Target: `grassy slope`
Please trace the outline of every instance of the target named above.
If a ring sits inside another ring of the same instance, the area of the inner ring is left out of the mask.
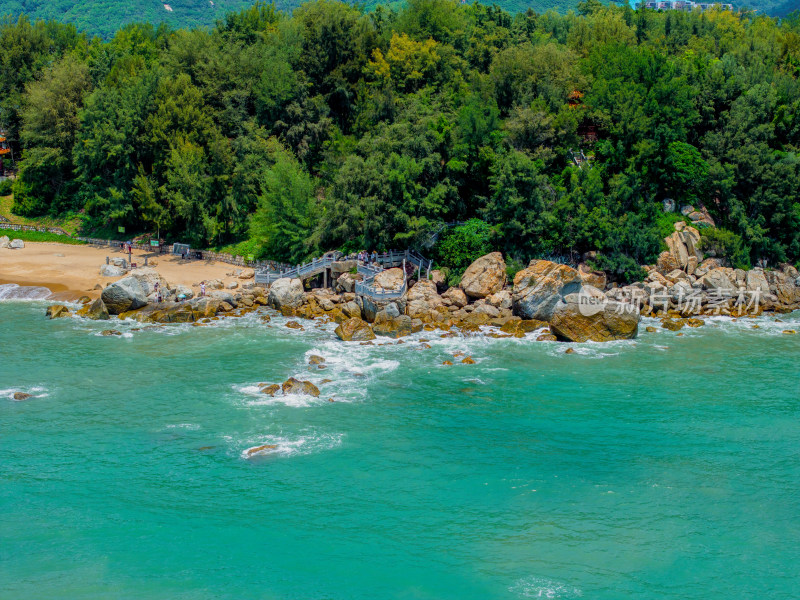
[[[57,227],[61,228],[71,235],[75,235],[80,228],[81,222],[80,217],[62,218],[43,217],[33,218],[28,218],[22,217],[12,214],[11,209],[13,202],[13,196],[0,197],[0,215],[8,219],[11,223],[23,225],[28,225],[40,227]],[[27,239],[21,234],[25,232],[15,232],[16,237],[23,239]],[[29,240],[32,241],[59,241],[57,240]],[[0,221],[0,229],[4,226]],[[49,234],[57,238],[58,236],[53,234]]]

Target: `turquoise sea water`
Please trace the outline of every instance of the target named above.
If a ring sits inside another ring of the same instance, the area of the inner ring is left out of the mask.
[[[715,323],[677,337],[673,332],[643,333],[636,342],[576,346],[576,354],[564,355],[565,345],[484,338],[443,339],[426,332],[402,345],[367,347],[335,341],[330,328],[289,331],[279,316],[267,327],[254,315],[205,327],[176,326],[130,332],[137,325],[112,323],[125,337],[100,337],[108,323],[44,319],[44,304],[33,302],[0,302],[0,598],[291,599],[493,599],[552,598],[786,599],[800,596],[800,336],[782,335],[782,328],[800,329],[799,314],[774,319]],[[257,382],[280,382],[293,375],[321,382],[322,397],[271,398],[256,394]],[[260,444],[277,444],[277,452],[248,461],[242,452]],[[457,350],[473,355],[478,365],[441,366]],[[309,371],[310,354],[325,356],[328,369]],[[36,397],[15,403],[13,391],[28,391]],[[419,337],[430,338],[432,349],[420,349]]]

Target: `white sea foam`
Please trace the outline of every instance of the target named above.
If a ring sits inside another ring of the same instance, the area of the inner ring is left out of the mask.
[[[14,400],[13,395],[16,393],[21,393],[30,394],[32,398],[41,398],[49,396],[49,391],[44,386],[33,386],[29,387],[16,387],[4,389],[0,389],[0,398],[6,398]]]
[[[188,423],[182,423],[178,424],[171,424],[166,426],[167,429],[179,429],[190,430],[195,431],[193,430],[198,430],[202,427],[198,424]]]
[[[582,591],[576,587],[541,577],[534,576],[521,579],[508,589],[509,591],[523,598],[569,599],[582,597]]]
[[[306,455],[335,448],[341,445],[343,434],[318,433],[313,431],[307,431],[302,434],[294,437],[287,437],[279,435],[267,435],[255,440],[249,440],[250,446],[242,450],[240,454],[241,458],[252,461],[272,457],[289,457]]]

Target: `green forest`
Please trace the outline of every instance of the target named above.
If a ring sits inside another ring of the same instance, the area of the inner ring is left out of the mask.
[[[107,41],[80,34],[74,26],[19,18],[0,25],[0,122],[18,158],[13,210],[18,215],[80,216],[86,232],[158,233],[169,241],[187,241],[199,247],[226,247],[293,264],[323,251],[417,247],[445,222],[469,222],[445,233],[437,251],[440,263],[456,267],[463,261],[458,248],[498,249],[520,265],[537,256],[571,259],[592,251],[597,265],[625,280],[638,276],[638,264],[653,263],[676,216],[662,213],[663,198],[708,209],[718,227],[713,239],[737,266],[800,261],[800,13],[779,20],[754,13],[649,11],[585,0],[574,14],[509,13],[497,7],[443,0],[412,0],[402,7],[367,9],[329,0],[316,0],[287,13],[261,3],[223,17],[213,29],[172,29],[166,25],[127,25]],[[587,155],[579,169],[571,153]]]
[[[135,2],[121,0],[0,0],[0,16],[11,15],[14,19],[23,14],[32,19],[54,20],[76,26],[79,31],[109,39],[123,26],[136,22],[164,23],[174,28],[212,27],[229,12],[242,10],[250,6],[253,0],[139,0]],[[511,13],[524,12],[530,9],[542,13],[552,10],[563,13],[576,9],[579,0],[497,0],[484,3],[497,6]],[[797,8],[797,0],[749,0],[742,2],[732,2],[736,8],[747,8],[772,16],[783,16]],[[364,0],[360,2],[349,2],[370,10],[379,5],[404,6],[403,0]],[[301,0],[276,0],[275,5],[278,10],[291,11],[301,4]],[[636,2],[631,2],[632,7],[636,8]]]

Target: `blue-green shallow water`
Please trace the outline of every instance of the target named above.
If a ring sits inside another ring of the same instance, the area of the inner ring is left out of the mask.
[[[798,314],[772,320],[728,322],[693,330],[642,335],[637,342],[576,346],[578,354],[563,355],[565,346],[528,340],[442,339],[426,332],[434,348],[421,350],[415,340],[399,346],[371,347],[335,342],[330,329],[289,332],[276,317],[269,328],[253,316],[207,328],[177,327],[131,332],[135,324],[111,324],[127,334],[122,338],[95,335],[110,324],[44,319],[44,303],[0,303],[0,598],[306,599],[727,598],[797,598],[800,593],[800,336],[781,335],[782,328],[800,329]],[[324,383],[321,398],[272,399],[253,393],[257,381],[280,382],[294,374]],[[255,460],[244,459],[243,450],[264,443],[278,444],[278,453]],[[469,352],[479,364],[441,366],[457,349]],[[305,363],[311,353],[327,357],[329,369],[311,373]],[[36,397],[17,403],[8,398],[12,390],[31,391]]]

